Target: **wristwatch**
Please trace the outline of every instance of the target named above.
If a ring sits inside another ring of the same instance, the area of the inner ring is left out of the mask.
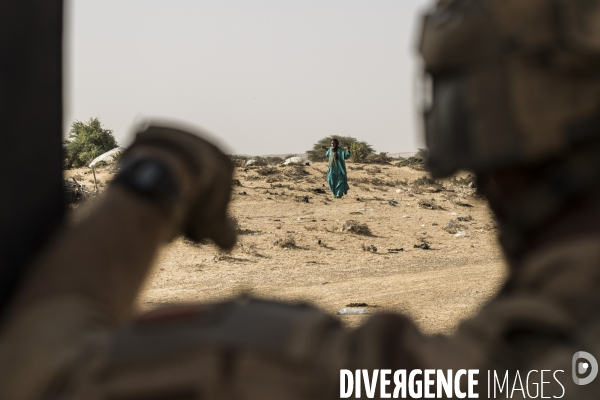
[[[165,212],[170,213],[177,206],[181,191],[180,187],[170,168],[161,160],[154,158],[141,158],[124,164],[114,180],[114,183],[123,186],[139,197],[157,203]]]

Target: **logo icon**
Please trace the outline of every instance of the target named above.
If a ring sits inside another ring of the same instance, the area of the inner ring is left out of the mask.
[[[589,353],[584,351],[579,351],[573,355],[572,362],[572,376],[575,384],[580,385],[586,385],[590,383],[595,379],[598,374],[598,363],[595,357]]]

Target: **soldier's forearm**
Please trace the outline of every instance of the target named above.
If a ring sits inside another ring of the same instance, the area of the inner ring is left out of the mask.
[[[143,280],[160,244],[168,240],[176,228],[176,219],[165,214],[152,202],[141,200],[122,187],[114,186],[109,189],[88,217],[70,228],[66,228],[55,239],[37,261],[16,302],[15,307],[20,308],[57,296],[80,296],[95,305],[110,319],[116,321],[120,320],[130,313],[132,304]]]
[[[24,308],[56,297],[75,296],[89,303],[110,322],[118,322],[130,314],[134,300],[160,245],[171,239],[181,222],[181,216],[174,210],[166,210],[151,199],[144,199],[123,185],[112,184],[95,205],[88,216],[71,227],[65,227],[39,256],[14,303],[13,312],[20,312]],[[191,189],[191,178],[185,167],[176,157],[161,149],[141,146],[128,154],[130,160],[149,158],[160,160],[168,167],[179,187],[179,195],[182,199],[188,197]]]

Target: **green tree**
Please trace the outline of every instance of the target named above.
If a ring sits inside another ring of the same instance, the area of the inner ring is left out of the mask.
[[[77,120],[72,123],[69,133],[68,139],[63,142],[64,151],[67,159],[66,167],[80,167],[88,163],[100,155],[118,146],[113,134],[112,130],[104,128],[98,118],[92,118],[86,123]]]
[[[352,153],[350,160],[354,162],[364,162],[367,156],[374,153],[374,150],[371,145],[363,141],[359,141],[355,138],[348,136],[333,135],[323,138],[313,145],[313,149],[308,151],[307,152],[307,156],[310,161],[326,161],[325,152],[321,147],[322,146],[330,147],[330,141],[334,138],[338,140],[341,147],[350,147],[351,153],[353,148],[359,151],[356,154]]]

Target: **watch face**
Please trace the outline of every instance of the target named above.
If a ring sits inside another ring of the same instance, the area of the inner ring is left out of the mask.
[[[163,162],[159,160],[151,158],[136,160],[122,168],[121,172],[117,175],[116,182],[121,184],[128,188],[141,197],[155,201],[167,208],[173,206],[180,194],[179,186],[176,179],[167,165]]]
[[[137,164],[132,172],[132,178],[135,184],[140,190],[147,191],[151,191],[157,187],[165,176],[165,167],[159,163],[148,160],[148,161]]]

